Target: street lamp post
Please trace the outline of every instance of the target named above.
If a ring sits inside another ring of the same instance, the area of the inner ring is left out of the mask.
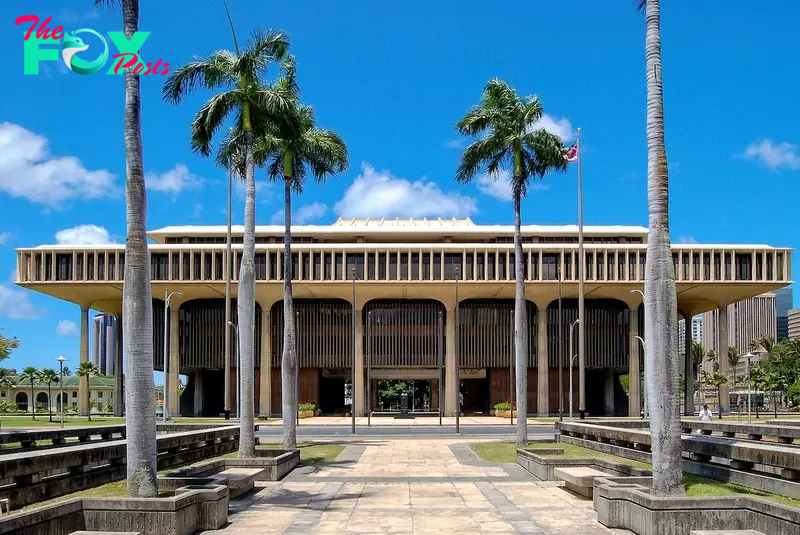
[[[557,336],[558,344],[557,350],[558,354],[558,378],[559,386],[558,390],[559,396],[559,405],[558,409],[559,413],[559,421],[563,421],[563,383],[562,379],[563,367],[563,341],[562,318],[562,304],[561,281],[561,271],[560,266],[557,266],[558,284],[558,311],[557,326],[558,332]]]
[[[581,320],[577,319],[570,324],[569,333],[569,348],[570,358],[569,381],[569,419],[571,420],[573,416],[573,362],[576,355],[574,352],[573,343],[573,332],[574,328]]]
[[[168,366],[169,362],[168,343],[168,334],[169,306],[170,300],[174,295],[182,296],[181,292],[170,292],[165,288],[164,327],[164,345],[163,343],[164,375],[165,384],[164,393],[163,421],[165,424],[168,420],[168,409],[169,375]]]
[[[60,356],[55,359],[59,362],[60,370],[59,369],[60,377],[59,383],[60,389],[59,400],[61,420],[61,428],[64,429],[64,409],[63,386],[63,363],[67,360],[64,356]]]
[[[647,395],[646,390],[646,380],[643,386],[640,381],[640,391],[644,393],[642,396],[644,409],[643,410],[643,415],[646,420],[648,413],[646,398]],[[644,357],[642,361],[646,363],[646,344],[644,340],[641,336],[637,336],[637,338],[640,342],[642,346]],[[645,298],[645,294],[640,289],[634,289],[629,292],[632,294],[636,294],[638,293],[641,297],[644,304]],[[642,365],[641,373],[642,377],[646,378],[644,365]]]
[[[354,265],[352,271],[352,325],[353,347],[352,345],[353,354],[351,380],[351,433],[356,434],[356,417],[355,412],[356,408],[355,404],[356,394],[355,388],[356,370],[356,295],[356,270]],[[361,371],[359,372],[363,373],[363,369],[358,371]]]
[[[225,346],[224,351],[224,403],[223,407],[226,421],[230,419],[230,330],[228,327],[231,322],[231,290],[232,266],[232,169],[228,168],[228,175],[227,219],[226,248],[224,267],[225,271],[225,319],[226,325],[224,337]]]
[[[454,342],[455,350],[455,369],[456,391],[456,411],[455,430],[456,434],[460,434],[460,423],[461,401],[460,383],[459,348],[459,287],[460,271],[458,266],[456,266],[455,271],[456,276],[455,285],[455,338]],[[513,414],[513,404],[512,406],[512,416]]]
[[[241,403],[241,377],[240,354],[238,341],[239,339],[239,332],[238,325],[233,323],[232,321],[228,321],[228,325],[234,328],[236,335],[234,341],[234,352],[236,353],[237,383],[236,393],[237,395],[237,404],[236,411],[237,421],[240,421]]]

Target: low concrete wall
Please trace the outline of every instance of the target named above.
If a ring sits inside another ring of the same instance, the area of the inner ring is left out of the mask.
[[[187,487],[176,489],[176,496],[165,498],[79,498],[0,518],[0,535],[66,535],[79,530],[121,532],[140,532],[144,535],[191,535],[200,531],[221,529],[226,523],[228,507],[228,488],[223,486],[208,486],[204,487]]]
[[[595,468],[614,475],[623,476],[648,476],[652,474],[648,471],[639,469],[617,462],[596,458],[577,458],[547,457],[535,454],[534,450],[517,449],[517,463],[526,470],[539,479],[551,481],[556,479],[554,475],[554,469],[561,467],[570,467],[583,466]]]
[[[795,535],[800,532],[800,509],[790,507],[760,499],[743,496],[739,497],[670,498],[652,496],[647,486],[641,485],[647,481],[641,478],[596,478],[593,499],[598,521],[610,528],[627,529],[639,535],[687,535],[693,530],[740,530],[751,529],[770,535]]]
[[[44,451],[30,451],[0,456],[0,481],[4,485],[0,491],[0,498],[7,498],[11,507],[16,508],[124,478],[125,470],[126,440],[113,440],[99,444],[72,445]],[[238,444],[239,428],[235,426],[177,433],[157,437],[157,465],[159,470],[234,451]]]
[[[158,479],[163,480],[187,478],[213,478],[215,474],[230,468],[242,467],[264,469],[255,479],[259,481],[278,481],[298,466],[300,459],[299,450],[256,450],[257,458],[241,458],[235,457],[220,459],[215,459],[190,466],[183,469],[170,472]]]
[[[67,439],[76,439],[80,442],[86,442],[112,439],[113,438],[125,438],[126,428],[123,424],[114,426],[73,427],[62,429],[45,429],[12,431],[0,434],[0,444],[7,444],[20,443],[20,448],[0,449],[0,454],[5,454],[32,449],[44,449],[64,445]],[[36,446],[37,441],[49,441],[50,444]]]
[[[748,440],[755,440],[760,441],[764,437],[771,437],[777,439],[778,443],[791,444],[796,439],[800,438],[800,427],[783,425],[775,425],[758,423],[714,422],[701,422],[682,420],[681,426],[684,433],[690,433],[696,429],[705,435],[710,435],[715,432],[727,438],[732,438],[738,436],[746,436]]]

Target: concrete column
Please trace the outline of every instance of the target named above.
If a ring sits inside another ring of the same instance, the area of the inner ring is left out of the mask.
[[[456,376],[456,339],[455,308],[446,310],[445,323],[445,389],[445,415],[450,416],[455,416],[458,405],[458,380]]]
[[[262,306],[261,342],[260,377],[259,406],[259,415],[269,417],[271,413],[271,375],[272,339],[270,331],[270,308]]]
[[[355,379],[352,392],[355,414],[359,416],[365,416],[366,394],[365,376],[364,374],[365,366],[363,320],[363,312],[360,308],[355,310],[355,350],[354,375]]]
[[[180,401],[179,382],[180,364],[179,341],[179,314],[180,304],[176,303],[171,306],[169,312],[170,316],[169,321],[169,361],[167,382],[168,394],[168,414],[173,417],[180,415]]]
[[[537,374],[538,378],[537,385],[537,414],[540,416],[549,416],[549,378],[547,322],[547,305],[538,308],[539,311],[537,325]],[[517,397],[525,395],[527,393],[518,392]],[[526,373],[526,370],[517,370],[516,373]]]
[[[79,363],[89,362],[89,321],[88,317],[89,307],[81,304],[80,337],[80,342]],[[79,378],[79,390],[78,398],[79,415],[88,415],[88,404],[87,395],[89,391],[88,378],[84,376]],[[35,399],[30,402],[34,403]]]
[[[685,319],[685,337],[684,360],[684,416],[694,416],[694,378],[692,354],[693,341],[692,336],[692,318],[691,314],[683,314]]]
[[[606,375],[604,383],[604,411],[607,416],[613,416],[615,407],[614,398],[614,386],[615,376],[613,368],[609,368],[604,371],[606,371]]]
[[[629,371],[629,379],[628,406],[629,416],[636,417],[640,415],[641,409],[641,380],[640,357],[641,344],[637,337],[640,336],[639,331],[639,323],[638,319],[639,311],[638,307],[635,307],[630,310]]]
[[[97,365],[99,365],[100,346],[101,342],[100,330],[98,327],[98,318],[94,317],[92,322],[94,329],[92,337],[93,341],[92,354],[92,361]]]
[[[204,409],[204,403],[203,378],[201,370],[196,370],[194,377],[194,416],[202,416]]]
[[[728,326],[728,310],[727,306],[723,306],[718,309],[718,343],[717,354],[719,362],[719,371],[727,375],[729,371],[729,365],[727,357],[727,350],[729,343]],[[720,389],[720,398],[719,402],[720,410],[723,414],[729,413],[729,386],[722,386]]]
[[[121,313],[116,318],[116,331],[117,329],[116,343],[115,364],[114,369],[115,385],[113,409],[115,416],[124,416],[124,388],[123,345],[123,336],[122,317]]]

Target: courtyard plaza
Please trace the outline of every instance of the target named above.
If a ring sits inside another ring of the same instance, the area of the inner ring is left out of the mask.
[[[250,534],[347,534],[354,533],[429,534],[445,533],[528,534],[605,534],[630,532],[608,529],[598,523],[590,500],[576,496],[554,482],[538,481],[516,464],[483,462],[470,448],[466,439],[451,438],[419,440],[352,440],[333,462],[317,466],[305,466],[297,469],[280,482],[260,482],[255,492],[230,503],[229,525],[219,533],[227,535]]]

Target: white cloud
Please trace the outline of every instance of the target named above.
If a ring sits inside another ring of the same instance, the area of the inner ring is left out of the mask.
[[[305,224],[312,220],[318,219],[324,216],[327,211],[327,205],[317,202],[313,202],[315,203],[303,205],[292,214],[292,224],[301,225]],[[271,216],[271,224],[276,225],[283,224],[285,211],[281,209]]]
[[[61,337],[72,336],[77,336],[79,333],[79,329],[77,325],[73,322],[69,320],[60,320],[56,328],[56,334]]]
[[[478,190],[482,193],[490,196],[502,201],[512,201],[511,171],[503,169],[499,171],[496,175],[490,175],[486,173],[478,176],[477,181]],[[528,191],[535,190],[547,190],[548,186],[537,181],[531,181],[528,185]]]
[[[10,237],[10,233],[8,232],[1,232],[0,235],[0,245],[5,245]]]
[[[91,171],[86,169],[78,158],[73,156],[55,157],[48,153],[48,140],[16,124],[6,122],[0,124],[0,192],[4,192],[12,197],[21,198],[53,208],[58,208],[66,201],[74,199],[94,199],[115,195],[117,191],[113,175],[105,169]]]
[[[470,216],[477,212],[477,204],[475,199],[453,192],[443,192],[435,182],[423,179],[413,181],[393,176],[389,171],[378,171],[367,163],[362,163],[361,175],[357,176],[340,201],[336,203],[334,210],[338,216],[349,218],[368,218],[392,217],[411,218],[436,217],[450,218]]]
[[[202,215],[203,209],[203,205],[200,203],[196,203],[193,208],[193,216],[194,218],[198,218]]]
[[[577,137],[577,133],[573,130],[571,122],[566,118],[558,119],[546,113],[542,117],[542,118],[531,126],[531,130],[534,130],[542,128],[549,132],[558,136],[565,142],[569,141]]]
[[[145,182],[148,189],[158,192],[170,193],[176,198],[183,190],[203,187],[204,179],[190,172],[185,164],[177,164],[170,170],[163,173],[158,173],[150,172],[145,175]]]
[[[678,243],[683,244],[697,244],[698,242],[694,237],[690,236],[682,236],[678,238]]]
[[[758,143],[752,143],[744,151],[743,156],[747,159],[756,160],[769,169],[774,171],[783,168],[794,170],[800,170],[800,157],[797,146],[787,142],[774,143],[771,139],[766,138]]]
[[[25,290],[16,289],[10,286],[4,284],[0,284],[0,316],[5,316],[11,319],[31,319],[38,318],[44,315],[44,310],[37,308],[30,302],[28,292]]]
[[[110,236],[106,228],[91,224],[89,225],[81,225],[56,232],[55,237],[58,244],[80,245],[103,244],[114,243]]]
[[[453,139],[445,141],[444,144],[445,147],[451,149],[462,149],[466,147],[469,141],[469,138],[459,138],[457,139]]]

